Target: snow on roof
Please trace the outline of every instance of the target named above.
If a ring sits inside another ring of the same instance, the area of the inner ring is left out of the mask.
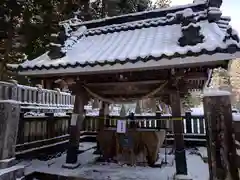
[[[135,60],[139,57],[144,58],[151,56],[156,57],[166,56],[170,57],[176,54],[182,55],[186,54],[190,51],[195,53],[199,53],[204,49],[208,51],[215,50],[217,46],[223,49],[227,48],[228,43],[223,43],[224,35],[220,30],[215,23],[209,23],[206,21],[201,21],[199,25],[205,37],[205,42],[194,46],[180,47],[177,41],[182,35],[180,25],[163,26],[132,30],[99,35],[90,36],[82,38],[75,46],[68,50],[67,55],[61,59],[51,60],[46,53],[34,60],[24,62],[21,66],[25,68],[42,67],[56,67],[60,64],[63,66],[68,66],[83,65],[87,62],[89,64],[109,62],[113,62],[117,60],[122,61],[129,59]],[[230,44],[235,42],[229,41]]]
[[[198,56],[204,54],[208,54],[211,56],[216,53],[221,53],[225,54],[234,53],[240,50],[240,45],[238,39],[229,37],[226,40],[227,32],[222,30],[222,25],[226,30],[226,18],[224,23],[209,22],[208,17],[210,10],[201,8],[193,8],[204,3],[200,2],[186,6],[182,6],[160,10],[157,10],[126,15],[81,23],[81,27],[77,22],[77,29],[70,34],[70,37],[66,40],[62,49],[66,54],[63,58],[52,59],[48,56],[48,52],[37,58],[31,61],[26,61],[18,66],[18,71],[51,70],[73,68],[79,68],[74,71],[77,72],[85,71],[85,67],[89,67],[93,68],[98,66],[106,69],[114,65],[123,65],[129,63],[133,66],[139,62],[147,62],[151,60],[158,61],[165,59],[169,60],[186,57]],[[185,33],[189,28],[196,28],[199,32],[199,37],[204,38],[201,42],[197,42],[181,45],[180,40],[181,38],[187,41],[198,37],[186,38],[191,33]],[[165,61],[162,66],[176,65],[180,64],[178,61]],[[183,26],[185,18],[193,18],[193,22]],[[149,13],[164,13],[158,16]],[[129,20],[123,21],[121,17],[125,17]],[[152,66],[161,66],[158,62]],[[220,60],[231,59],[229,56]],[[214,9],[215,14],[221,13]],[[132,21],[136,17],[141,19]],[[44,75],[46,71],[41,71]],[[115,20],[119,23],[114,24]],[[124,69],[129,67],[120,67]],[[230,47],[233,52],[230,52]],[[191,61],[194,62],[194,57]],[[188,61],[183,61],[182,64]]]

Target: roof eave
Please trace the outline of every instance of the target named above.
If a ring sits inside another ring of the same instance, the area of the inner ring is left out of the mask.
[[[27,70],[18,72],[19,75],[36,76],[40,77],[49,76],[54,76],[58,75],[62,76],[73,75],[83,75],[87,74],[108,73],[114,73],[128,71],[148,70],[155,69],[159,69],[175,67],[176,68],[184,67],[205,66],[209,65],[214,66],[214,65],[218,66],[223,64],[226,60],[237,59],[235,58],[240,58],[240,52],[237,52],[233,54],[219,53],[217,53],[213,55],[201,55],[197,57],[175,58],[170,60],[168,59],[162,59],[158,61],[154,60],[150,60],[146,62],[142,62],[142,61],[135,63],[127,63],[123,65],[119,64],[120,63],[110,66],[112,65],[96,66],[92,67],[88,66],[84,67],[66,68],[57,69],[41,70]]]

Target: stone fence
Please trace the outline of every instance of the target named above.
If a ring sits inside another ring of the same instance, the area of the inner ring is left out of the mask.
[[[0,179],[8,180],[23,179],[24,177],[24,167],[19,167],[15,160],[16,152],[15,152],[17,148],[16,143],[18,139],[22,140],[20,135],[22,135],[23,130],[26,129],[23,125],[28,126],[27,121],[25,124],[21,121],[19,122],[20,118],[22,120],[27,112],[30,113],[37,113],[38,115],[42,113],[48,114],[51,113],[69,113],[73,110],[74,98],[70,93],[66,92],[62,92],[58,89],[53,90],[43,89],[39,84],[37,87],[33,87],[21,85],[13,80],[9,82],[0,82],[0,148]],[[49,121],[48,126],[51,128],[51,132],[55,124],[49,126],[49,124],[54,122],[53,116],[49,116],[53,119],[44,118]],[[65,122],[65,119],[60,118],[60,120],[56,122]],[[42,123],[38,121],[35,125],[40,123]],[[66,133],[66,127],[63,132]]]
[[[45,89],[42,88],[40,84],[35,87],[27,86],[18,84],[14,81],[10,82],[4,82],[0,81],[0,100],[13,100],[18,102],[21,106],[21,108],[26,109],[38,109],[45,110],[43,109],[51,110],[49,109],[56,110],[58,109],[63,110],[72,110],[73,108],[74,101],[75,97],[70,94],[72,93],[64,92],[60,91],[60,89],[51,90]]]

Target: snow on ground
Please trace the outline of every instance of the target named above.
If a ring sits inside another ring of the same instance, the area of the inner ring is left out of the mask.
[[[154,180],[158,179],[161,180],[172,180],[175,173],[174,155],[167,155],[167,160],[168,164],[164,165],[160,168],[142,167],[137,166],[137,167],[122,166],[122,165],[111,163],[104,163],[106,164],[100,163],[87,165],[83,167],[80,171],[76,171],[73,176],[78,177],[82,177],[97,180],[103,180],[107,179],[112,180]],[[201,157],[194,154],[190,156],[190,151],[187,151],[187,157],[188,171],[190,176],[194,180],[208,180],[208,168],[207,164],[202,161]],[[164,149],[161,149],[161,158],[160,159],[164,158]]]
[[[57,174],[65,176],[68,176],[68,169],[61,168],[63,167],[61,166],[65,163],[66,157],[66,152],[59,157],[51,159],[47,161],[43,161],[36,159],[28,161],[26,161],[26,160],[19,163],[19,165],[24,165],[25,167],[25,174],[28,175],[36,171],[39,172],[47,173],[52,174]],[[79,155],[80,163],[86,164],[87,163],[92,160],[93,160],[92,157],[90,156],[94,156],[94,160],[96,157],[95,155],[91,155],[94,150],[92,148],[96,147],[96,143],[88,142],[83,142],[85,143],[80,143],[79,148],[80,151],[87,151],[84,153]]]
[[[162,166],[161,168],[157,167],[153,168],[149,167],[131,167],[123,165],[111,163],[96,163],[95,161],[97,157],[96,155],[93,155],[93,149],[87,151],[83,153],[78,156],[78,160],[81,165],[76,169],[71,170],[71,169],[62,168],[62,166],[65,162],[66,158],[66,154],[53,160],[45,161],[35,160],[22,162],[21,165],[26,165],[25,172],[26,174],[30,174],[35,171],[45,173],[52,174],[56,174],[62,176],[67,176],[98,180],[154,180],[171,180],[174,175],[175,171],[174,154],[169,154],[170,150],[168,147],[167,152],[166,159],[167,164]],[[204,163],[200,156],[195,154],[191,154],[192,150],[186,150],[187,157],[188,171],[193,180],[208,180],[208,164]],[[165,149],[161,148],[159,154],[160,160],[156,163],[159,164],[163,161],[165,161]]]

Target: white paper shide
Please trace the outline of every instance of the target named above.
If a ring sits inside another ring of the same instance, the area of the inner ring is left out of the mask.
[[[124,120],[118,120],[117,123],[117,133],[126,133],[126,121]]]

